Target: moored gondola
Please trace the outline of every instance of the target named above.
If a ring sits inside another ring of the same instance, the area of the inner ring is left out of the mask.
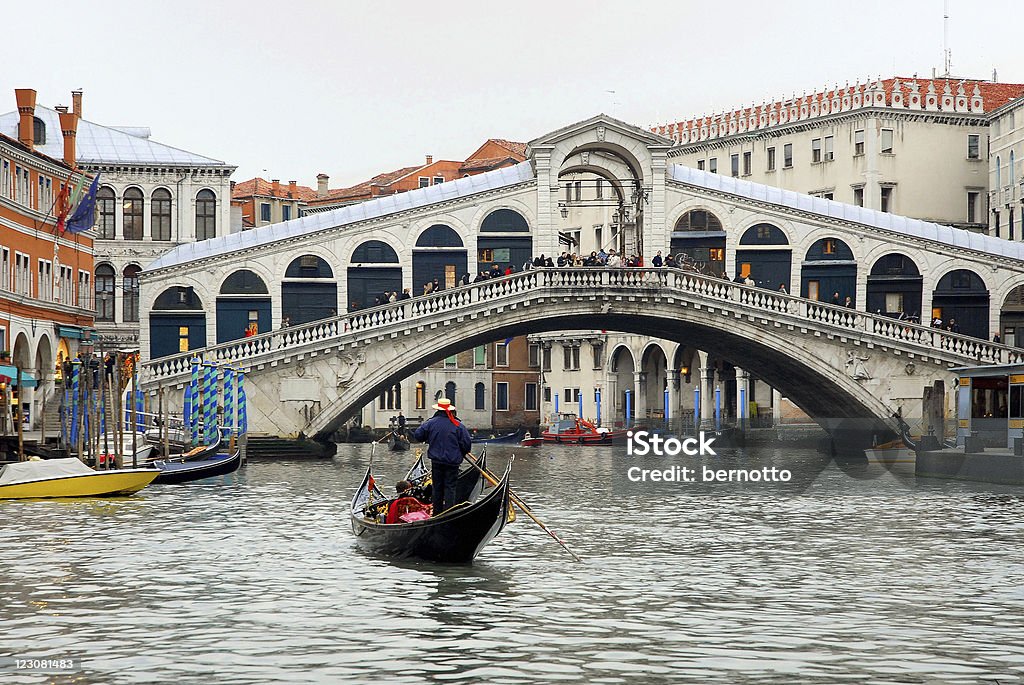
[[[410,448],[410,442],[403,432],[393,431],[388,435],[388,446],[391,451],[408,451]]]
[[[237,449],[233,454],[219,453],[208,454],[202,459],[158,461],[153,463],[154,467],[158,468],[162,471],[152,483],[156,484],[180,484],[208,478],[226,475],[237,471],[241,464],[241,452]]]
[[[361,545],[380,555],[395,558],[411,557],[443,563],[470,563],[487,543],[495,537],[505,526],[509,510],[511,459],[503,476],[496,486],[475,502],[463,502],[434,517],[421,520],[391,524],[381,522],[390,500],[377,488],[372,475],[372,464],[368,469],[361,484],[352,501],[350,513],[353,531]],[[477,471],[478,479],[483,480],[482,473]]]
[[[526,433],[525,429],[520,428],[513,432],[489,437],[484,437],[476,436],[472,437],[472,444],[517,444]]]

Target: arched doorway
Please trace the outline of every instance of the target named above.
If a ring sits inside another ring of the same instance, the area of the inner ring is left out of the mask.
[[[53,387],[51,379],[54,375],[55,362],[50,338],[44,335],[39,340],[36,347],[35,362],[36,391],[34,393],[33,409],[30,416],[33,427],[38,426],[43,406],[44,399],[50,392]],[[57,426],[49,425],[46,430],[54,431]]]
[[[64,361],[71,361],[71,354],[69,345],[66,339],[62,337],[58,340],[57,355],[55,362],[54,371],[55,382],[62,383],[64,379],[63,376]]]
[[[485,217],[481,225],[477,241],[477,271],[482,271],[496,264],[503,270],[510,266],[515,270],[519,270],[527,260],[533,258],[533,242],[528,222],[520,213],[512,209],[502,208],[492,212]]]
[[[680,420],[674,424],[683,429],[691,429],[695,427],[694,418],[697,408],[699,397],[695,392],[700,386],[701,373],[700,364],[700,356],[695,348],[679,344],[673,357],[673,364],[669,374],[669,380],[677,391],[678,402],[672,418]]]
[[[413,253],[413,289],[418,294],[422,292],[423,285],[436,279],[443,288],[455,287],[463,276],[468,273],[468,255],[460,235],[452,228],[443,224],[434,224],[421,233],[416,241]]]
[[[193,287],[179,286],[166,289],[155,300],[150,317],[150,358],[156,358],[205,347],[206,343],[206,320],[202,302]]]
[[[923,279],[914,261],[905,255],[898,253],[892,253],[881,256],[872,266],[867,281],[867,312],[879,313],[898,318],[907,318],[921,315]]]
[[[1000,324],[1001,340],[1004,344],[1024,347],[1024,285],[1013,288],[1003,301],[1000,314]]]
[[[21,411],[26,410],[30,412],[29,419],[33,421],[34,417],[31,409],[34,399],[34,383],[23,377],[22,387],[15,387],[16,380],[12,377],[12,406],[19,417]],[[12,355],[12,365],[29,373],[34,368],[33,359],[33,351],[29,340],[25,333],[19,333],[16,338]]]
[[[801,296],[811,299],[830,303],[837,299],[839,304],[844,304],[847,297],[851,298],[853,305],[856,306],[856,279],[857,267],[851,248],[843,241],[837,238],[823,238],[813,243],[806,255],[801,271]]]
[[[402,271],[396,251],[388,244],[378,240],[368,240],[356,247],[349,261],[350,265],[347,270],[348,312],[381,304],[384,293],[403,292]]]
[[[641,361],[640,390],[642,403],[638,408],[638,415],[642,417],[645,422],[652,422],[656,424],[666,419],[665,412],[667,401],[667,383],[668,379],[667,358],[661,346],[657,344],[649,344],[642,354]]]
[[[331,266],[319,256],[308,254],[294,259],[287,267],[282,285],[282,323],[286,318],[291,326],[331,317],[337,315],[337,286]]]
[[[693,209],[682,215],[677,221],[671,233],[671,253],[675,255],[680,265],[691,265],[702,273],[710,275],[720,275],[725,273],[725,259],[726,233],[722,223],[716,215],[704,209]]]
[[[229,275],[222,284],[216,301],[217,313],[217,342],[222,343],[248,336],[271,331],[272,315],[271,300],[268,288],[263,279],[250,270],[241,269]]]
[[[778,227],[767,223],[761,223],[747,229],[740,238],[740,247],[736,253],[736,272],[733,276],[745,278],[749,275],[757,286],[771,290],[779,290],[781,285],[785,285],[787,293],[791,287],[791,272],[792,254],[787,237]]]
[[[944,275],[939,281],[933,293],[932,302],[932,318],[942,319],[943,327],[954,325],[963,334],[983,339],[989,339],[989,292],[983,279],[976,272],[966,269],[958,269]]]
[[[636,367],[633,355],[627,347],[619,346],[613,351],[611,359],[611,372],[610,379],[614,384],[614,388],[610,388],[610,399],[614,397],[613,417],[616,424],[628,426],[633,425],[637,415],[636,410],[637,399],[634,390],[634,383]]]

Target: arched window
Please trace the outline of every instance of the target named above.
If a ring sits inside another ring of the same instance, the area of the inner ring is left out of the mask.
[[[333,278],[333,271],[328,263],[320,257],[315,255],[303,255],[291,261],[285,272],[285,278],[323,278],[328,279]]]
[[[398,263],[399,259],[397,254],[393,248],[388,244],[378,240],[369,240],[357,246],[352,255],[351,263]]]
[[[462,240],[456,231],[447,225],[439,224],[434,224],[427,229],[416,239],[416,247],[456,247],[460,248],[464,246]]]
[[[675,232],[692,231],[700,231],[719,232],[724,230],[721,221],[713,214],[705,210],[697,209],[686,212],[676,223],[674,229]]]
[[[101,264],[95,268],[95,287],[96,321],[114,321],[114,293],[116,273],[113,267],[108,264]]]
[[[153,191],[151,198],[151,229],[152,239],[156,241],[167,241],[171,240],[171,197],[170,191],[160,188]]]
[[[115,228],[116,224],[115,215],[115,209],[116,197],[113,189],[108,186],[102,186],[97,192],[97,230],[99,239],[107,239],[111,240],[116,239]]]
[[[39,117],[33,117],[33,139],[34,145],[46,145],[46,128],[44,123]]]
[[[415,388],[415,409],[421,410],[426,408],[426,398],[425,383],[422,381],[417,381]]]
[[[143,227],[144,197],[142,191],[138,188],[133,187],[125,190],[123,198],[123,236],[125,240],[143,240]]]
[[[475,399],[474,406],[476,410],[485,410],[485,385],[482,383],[475,383],[474,394]]]
[[[196,240],[204,240],[212,238],[216,236],[216,198],[213,192],[208,189],[203,189],[196,195]]]
[[[457,407],[458,405],[456,401],[456,383],[450,381],[445,384],[445,389],[444,396],[448,398],[451,402],[451,403]]]
[[[134,322],[139,321],[139,275],[141,268],[136,265],[128,265],[123,272],[123,321],[128,322]]]
[[[221,295],[265,295],[269,293],[268,289],[262,278],[261,278],[251,270],[243,269],[234,272],[225,279],[219,291]]]
[[[509,209],[498,209],[490,214],[483,220],[480,230],[483,232],[529,232],[529,227],[528,223],[524,217],[516,211]]]
[[[401,388],[399,384],[395,384],[389,388],[385,389],[379,397],[379,401],[378,408],[382,410],[401,410]]]

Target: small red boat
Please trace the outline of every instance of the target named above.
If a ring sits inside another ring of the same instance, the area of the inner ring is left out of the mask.
[[[599,428],[592,423],[573,414],[561,414],[558,420],[551,425],[548,430],[541,433],[542,441],[564,444],[581,444],[602,445],[621,444],[626,440],[627,430],[614,431],[604,428]]]
[[[543,442],[543,438],[539,437],[532,437],[528,434],[522,438],[519,445],[523,447],[539,447]]]

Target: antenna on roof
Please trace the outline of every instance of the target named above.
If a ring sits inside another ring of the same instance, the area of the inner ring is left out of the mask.
[[[949,0],[944,0],[943,29],[944,32],[943,41],[944,75],[948,78],[951,73],[951,50],[949,47]]]

